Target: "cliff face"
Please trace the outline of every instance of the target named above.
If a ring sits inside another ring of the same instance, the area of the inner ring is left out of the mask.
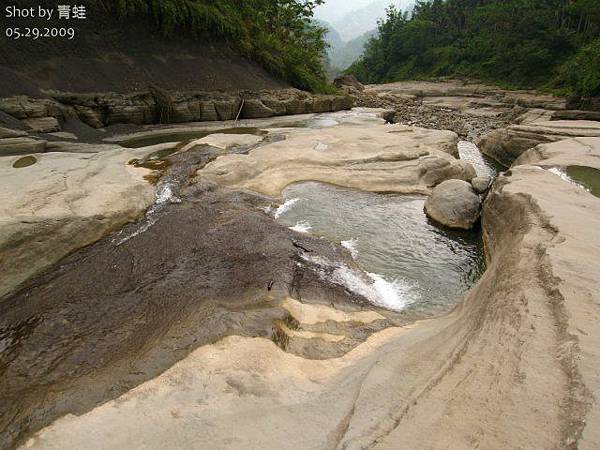
[[[23,38],[16,40],[0,39],[0,97],[19,95],[39,96],[42,90],[55,90],[73,92],[134,92],[147,89],[150,84],[173,90],[200,90],[275,89],[289,86],[270,75],[257,64],[242,57],[221,40],[193,39],[176,35],[171,38],[165,38],[158,33],[152,23],[141,19],[121,21],[109,17],[89,14],[87,20],[63,22],[76,29],[76,37],[72,40],[61,38],[32,40]],[[66,26],[63,24],[47,23],[1,18],[2,26]]]

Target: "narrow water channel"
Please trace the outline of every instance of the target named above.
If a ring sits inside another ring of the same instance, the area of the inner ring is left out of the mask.
[[[476,144],[468,141],[458,141],[458,148],[460,159],[470,162],[475,169],[477,176],[486,176],[495,177],[500,172],[506,170],[504,166],[483,154],[479,149]]]

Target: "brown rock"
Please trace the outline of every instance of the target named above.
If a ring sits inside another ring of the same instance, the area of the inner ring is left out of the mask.
[[[5,156],[25,154],[40,153],[45,151],[47,141],[24,137],[19,137],[13,138],[0,139],[0,156]]]
[[[81,121],[94,128],[102,128],[105,124],[100,110],[85,106],[80,106],[76,105],[74,108],[78,117]]]
[[[1,127],[0,128],[0,139],[11,138],[15,138],[20,137],[27,136],[28,133],[24,131],[20,130],[15,130],[7,128]]]
[[[334,80],[334,86],[339,87],[348,86],[361,91],[365,89],[364,85],[353,75],[344,75],[335,79]]]
[[[242,108],[241,117],[246,118],[258,118],[271,117],[275,115],[275,112],[270,108],[264,105],[261,100],[257,99],[246,99]]]
[[[28,126],[35,132],[45,133],[49,133],[53,132],[60,131],[60,125],[58,121],[55,117],[45,117],[39,118],[26,119],[22,121]]]

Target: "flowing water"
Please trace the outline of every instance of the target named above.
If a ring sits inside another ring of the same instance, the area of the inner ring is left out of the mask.
[[[482,154],[476,144],[468,141],[458,141],[458,148],[460,159],[465,160],[471,163],[475,169],[477,176],[486,176],[495,177],[500,172],[506,170],[506,167],[505,167],[494,160]]]
[[[484,257],[479,233],[475,231],[454,231],[441,229],[429,221],[423,211],[425,197],[390,194],[379,194],[337,187],[315,182],[307,182],[290,185],[284,192],[285,203],[274,211],[274,217],[281,223],[299,232],[306,232],[340,243],[349,250],[356,262],[366,273],[365,278],[351,268],[331,261],[310,261],[319,264],[332,281],[364,296],[380,306],[395,310],[410,308],[423,312],[433,314],[449,310],[473,284],[484,270]]]
[[[340,188],[320,183],[300,183],[289,187],[284,192],[285,202],[273,212],[274,218],[296,232],[309,233],[329,239],[346,247],[362,271],[347,266],[335,261],[308,260],[317,267],[321,267],[323,276],[367,298],[375,304],[394,310],[409,308],[432,314],[447,310],[469,289],[483,271],[484,261],[480,237],[477,232],[442,230],[428,220],[423,211],[425,196],[385,195]],[[156,221],[157,213],[166,204],[180,201],[168,182],[163,179],[157,188],[157,201],[139,228],[117,234],[115,243],[119,245],[148,228]],[[258,134],[258,129],[241,127],[205,132],[166,134],[133,140],[122,145],[135,147],[173,141],[188,142],[217,132]],[[460,157],[472,163],[478,176],[494,176],[504,168],[482,155],[476,145],[462,140],[459,144]],[[335,126],[339,122],[327,117],[317,118],[301,125],[316,128]],[[161,161],[177,149],[167,149],[146,158],[149,165]]]

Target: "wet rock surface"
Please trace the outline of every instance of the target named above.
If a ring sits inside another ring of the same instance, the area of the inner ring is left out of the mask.
[[[12,217],[16,222],[3,225],[3,255],[13,255],[3,260],[4,272],[15,275],[2,286],[6,293],[29,276],[18,290],[0,299],[0,406],[1,443],[12,446],[34,431],[67,413],[82,413],[154,377],[198,347],[231,334],[266,337],[291,354],[317,359],[341,357],[380,330],[410,320],[412,316],[383,311],[375,319],[349,324],[322,324],[300,323],[290,316],[290,307],[281,307],[286,298],[326,304],[351,313],[373,307],[366,298],[322,277],[323,268],[312,263],[308,255],[354,265],[350,255],[337,244],[297,233],[277,223],[265,210],[275,202],[269,197],[230,189],[196,176],[197,172],[227,151],[248,158],[247,152],[261,151],[280,140],[279,130],[271,136],[216,135],[179,153],[173,142],[137,149],[106,150],[87,154],[65,153],[41,154],[34,164],[17,169],[7,165],[4,180],[15,191],[6,198],[4,221]],[[417,144],[439,145],[444,167],[451,166],[450,143],[456,141],[452,133],[416,137]],[[387,131],[377,114],[364,117],[351,114],[343,120],[373,122],[372,127]],[[109,232],[138,216],[149,205],[146,216],[103,238]],[[421,168],[425,177],[437,173],[437,165],[431,162]],[[50,266],[68,253],[99,239],[96,243],[63,258],[58,265]],[[164,151],[177,152],[159,161],[150,158]],[[156,183],[156,197],[151,204],[153,187],[141,177]],[[41,190],[53,193],[41,199],[34,196]],[[34,215],[24,207],[34,201]],[[301,130],[289,129],[290,135],[303,134]]]
[[[536,163],[519,165],[497,179],[487,200],[482,219],[490,267],[460,306],[448,315],[400,328],[389,328],[374,334],[345,355],[323,361],[307,359],[283,351],[273,341],[236,335],[197,349],[157,377],[83,415],[63,417],[28,440],[28,446],[35,449],[168,447],[247,448],[297,448],[301,446],[355,449],[374,448],[569,448],[596,448],[600,444],[599,409],[592,396],[600,384],[597,375],[600,339],[597,329],[598,217],[598,198],[549,171],[540,169],[540,164],[598,165],[598,147],[591,137],[571,145],[579,149],[575,162],[555,144],[544,148],[551,158],[536,153]],[[329,343],[345,338],[348,326],[376,325],[382,319],[372,314],[343,313],[321,304],[317,310],[286,299],[280,305],[294,318],[285,320],[289,335],[302,339],[318,334]]]
[[[23,157],[16,156],[0,158],[0,169],[2,188],[0,192],[0,268],[2,275],[0,282],[0,295],[6,294],[27,278],[53,264],[74,250],[94,242],[108,232],[140,217],[154,199],[154,188],[143,178],[149,171],[127,165],[128,161],[136,156],[136,152],[125,152],[121,149],[104,152],[83,154],[55,153],[36,154],[36,164],[20,167]]]
[[[488,194],[483,213],[483,229],[490,268],[452,314],[406,327],[396,327],[416,318],[374,309],[364,298],[319,276],[306,255],[329,257],[352,265],[350,255],[338,246],[280,226],[263,209],[276,201],[247,189],[275,195],[305,166],[326,178],[365,189],[429,189],[454,173],[450,134],[412,129],[414,149],[401,136],[411,128],[394,126],[396,135],[374,137],[349,119],[347,125],[356,129],[344,136],[359,144],[351,159],[313,157],[336,146],[336,132],[301,138],[303,158],[279,158],[277,168],[266,163],[280,153],[270,153],[285,133],[250,146],[195,147],[157,163],[141,150],[136,164],[162,170],[151,174],[158,196],[144,219],[71,255],[0,302],[0,442],[7,447],[26,442],[28,448],[158,448],[202,446],[209,448],[298,448],[298,443],[335,448],[544,448],[600,445],[598,406],[592,401],[600,383],[597,376],[599,339],[597,331],[598,198],[561,174],[571,166],[598,170],[597,138],[578,138],[537,147],[523,154],[511,171],[499,177]],[[553,99],[526,95],[514,103],[551,109],[562,106]],[[435,109],[457,107],[451,114],[473,117],[453,99],[435,99],[425,107]],[[15,242],[51,240],[58,235],[49,227]],[[252,174],[253,166],[271,169],[272,184]],[[41,167],[47,154],[32,165],[12,170],[21,172]],[[456,87],[452,94],[474,96],[480,92]],[[401,96],[423,97],[417,93],[395,93],[394,103]],[[278,104],[261,101],[264,107],[277,112]],[[468,182],[456,181],[478,199]],[[430,97],[451,97],[434,88]],[[460,173],[470,180],[475,174],[464,167]],[[175,151],[168,143],[153,151]],[[491,109],[480,116],[498,118]],[[228,178],[219,183],[206,174]],[[396,185],[384,174],[391,169]],[[236,155],[222,156],[224,147]],[[355,181],[368,174],[369,183]]]
[[[211,184],[188,184],[189,178],[197,168],[218,155],[214,148],[204,147],[171,157],[171,166],[164,176],[181,183],[172,187],[175,203],[169,202],[157,220],[141,233],[136,233],[145,222],[129,225],[120,232],[62,260],[60,265],[31,280],[17,293],[0,301],[1,383],[0,391],[2,442],[10,445],[29,432],[68,412],[80,413],[107,399],[116,397],[143,381],[153,377],[197,347],[231,334],[281,339],[282,334],[273,329],[273,320],[286,321],[287,311],[278,307],[278,301],[287,295],[359,307],[366,301],[344,290],[340,285],[324,283],[299,255],[306,252],[344,261],[348,257],[339,247],[322,240],[300,235],[278,224],[260,208],[271,204],[271,200],[260,196],[223,189]],[[362,331],[351,340],[325,351],[324,355],[340,354],[362,341],[371,333],[381,328],[381,324]],[[319,356],[315,349],[298,347],[301,340],[287,339],[285,345],[294,347],[295,353]]]

